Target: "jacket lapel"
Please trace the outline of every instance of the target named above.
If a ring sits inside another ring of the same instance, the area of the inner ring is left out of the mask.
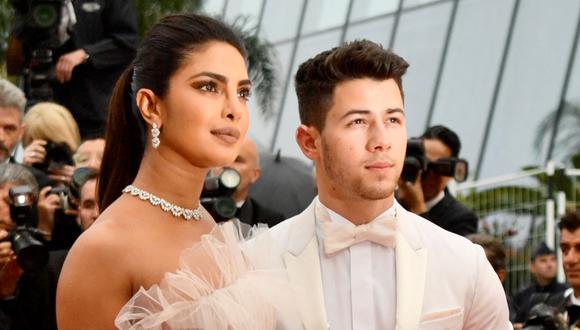
[[[299,215],[295,222],[290,229],[289,238],[288,251],[284,255],[284,261],[290,281],[296,287],[297,301],[302,319],[306,330],[328,329],[324,299],[317,239],[315,233],[314,206],[315,200],[303,213]]]
[[[422,311],[427,263],[427,250],[423,248],[418,237],[414,223],[414,219],[407,217],[407,212],[400,206],[401,215],[398,220],[398,225],[396,237],[396,270],[397,302],[396,320],[398,330],[414,329],[418,328]]]

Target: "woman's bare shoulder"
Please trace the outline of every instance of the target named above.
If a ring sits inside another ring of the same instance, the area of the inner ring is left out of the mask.
[[[131,253],[132,246],[136,246],[134,236],[129,235],[130,231],[127,222],[116,217],[117,212],[105,214],[78,238],[68,254],[59,279],[57,295],[57,312],[59,324],[59,328],[70,329],[112,328],[115,316],[131,296],[133,279]]]

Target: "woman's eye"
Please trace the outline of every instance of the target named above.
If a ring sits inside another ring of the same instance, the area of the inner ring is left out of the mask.
[[[215,83],[213,82],[205,82],[207,83],[203,83],[199,88],[200,90],[210,92],[217,92],[217,87]]]
[[[364,124],[364,120],[362,119],[356,119],[352,121],[352,124],[358,125],[360,124]]]
[[[239,91],[238,92],[238,97],[244,98],[246,100],[250,99],[251,93],[249,89],[243,89]]]

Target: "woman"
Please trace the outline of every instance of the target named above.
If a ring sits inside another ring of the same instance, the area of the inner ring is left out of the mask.
[[[80,142],[80,135],[78,126],[69,110],[59,104],[50,102],[41,102],[30,108],[22,120],[25,126],[23,138],[23,144],[25,148],[23,162],[25,165],[38,167],[47,172],[49,178],[55,183],[63,183],[68,184],[73,171],[72,156],[79,146]],[[47,160],[47,151],[49,155]]]
[[[199,198],[208,168],[230,164],[238,154],[248,127],[247,101],[251,85],[246,69],[244,47],[230,29],[214,19],[193,15],[177,15],[164,18],[152,28],[139,47],[135,60],[118,81],[111,99],[104,157],[102,161],[98,197],[102,213],[93,225],[77,241],[71,250],[62,271],[57,294],[57,316],[59,329],[109,329],[116,325],[122,328],[223,328],[245,328],[228,319],[235,310],[215,311],[231,301],[212,294],[215,290],[235,284],[239,259],[234,260],[225,251],[234,253],[228,232],[209,233],[216,224],[200,205]],[[164,304],[169,300],[183,298],[190,308],[179,310],[179,302]],[[250,319],[264,318],[265,311],[259,315],[250,313]],[[146,131],[146,143],[139,137]],[[239,303],[237,309],[253,304],[249,304]],[[262,324],[256,323],[252,328],[260,328]]]

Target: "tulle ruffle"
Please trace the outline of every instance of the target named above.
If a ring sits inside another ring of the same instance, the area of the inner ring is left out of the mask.
[[[173,273],[167,273],[159,284],[153,286],[147,290],[141,288],[121,310],[114,323],[119,329],[233,329],[238,330],[275,329],[280,320],[297,320],[297,314],[292,297],[292,288],[287,279],[286,272],[273,261],[270,254],[271,240],[264,227],[258,235],[255,230],[250,244],[241,242],[239,229],[232,221],[218,226],[209,234],[203,236],[200,242],[183,252],[180,258],[179,269]]]

